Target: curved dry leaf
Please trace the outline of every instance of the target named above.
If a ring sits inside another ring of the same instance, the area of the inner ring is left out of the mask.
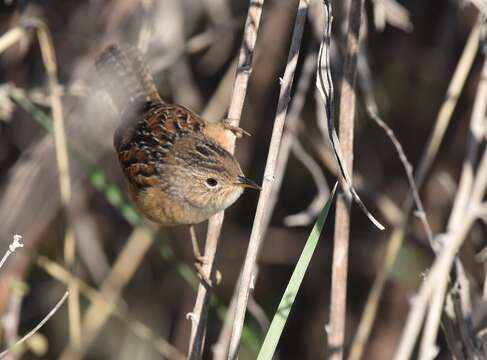
[[[322,42],[320,46],[318,61],[316,85],[325,105],[325,109],[330,139],[335,157],[343,180],[341,184],[345,193],[348,192],[359,207],[374,225],[381,230],[384,230],[384,226],[374,217],[366,207],[358,195],[352,184],[350,176],[346,168],[334,122],[334,111],[333,88],[330,66],[330,46],[332,19],[331,10],[331,5],[327,0],[325,3],[325,10],[326,14],[325,18],[326,24]]]

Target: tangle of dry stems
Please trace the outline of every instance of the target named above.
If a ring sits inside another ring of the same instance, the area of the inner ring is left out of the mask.
[[[239,283],[238,290],[235,319],[233,325],[228,358],[232,360],[238,358],[238,352],[245,316],[249,294],[252,289],[255,278],[254,271],[257,257],[261,247],[263,239],[263,221],[268,208],[271,193],[274,181],[278,154],[284,127],[284,123],[290,99],[290,95],[298,58],[309,2],[305,0],[300,0],[298,8],[289,51],[286,68],[281,81],[281,86],[274,124],[264,174],[264,178],[250,237],[249,244],[242,271],[241,279]]]
[[[4,358],[15,348],[20,345],[34,335],[59,309],[69,296],[69,292],[65,292],[63,296],[58,302],[51,310],[34,328],[13,344],[11,345],[5,350],[0,353],[0,359]],[[16,249],[21,248],[25,245],[21,242],[22,236],[16,234],[13,236],[13,240],[8,249],[2,258],[0,262],[0,270],[10,255],[14,253]]]
[[[41,51],[43,64],[47,75],[50,94],[50,102],[54,126],[54,136],[62,205],[65,217],[66,225],[64,246],[66,263],[69,267],[73,266],[75,259],[75,241],[70,212],[71,188],[71,184],[69,170],[69,162],[64,125],[63,109],[62,106],[60,88],[57,77],[57,68],[56,57],[52,39],[48,26],[38,19],[32,18],[25,22],[25,27],[15,27],[2,36],[0,40],[0,53],[10,46],[19,41],[26,35],[26,28],[33,27],[36,32]],[[74,283],[67,286],[71,295],[68,302],[69,310],[69,320],[70,338],[71,346],[76,349],[79,348],[81,342],[80,319],[79,297],[78,290]]]
[[[419,354],[419,359],[431,359],[435,357],[438,351],[436,340],[444,306],[446,292],[450,276],[450,271],[459,250],[466,238],[473,224],[478,217],[478,210],[481,206],[487,187],[487,151],[484,150],[476,171],[473,167],[477,161],[478,153],[477,149],[484,141],[483,137],[476,136],[474,128],[479,121],[485,121],[487,88],[485,78],[487,70],[487,60],[484,59],[483,75],[479,83],[471,121],[471,134],[468,144],[469,149],[462,170],[461,181],[465,186],[460,187],[457,193],[446,234],[442,235],[442,246],[430,270],[413,302],[395,359],[408,359],[411,355],[415,344],[419,336],[424,317],[426,316]],[[427,316],[425,315],[429,304],[429,310]],[[464,182],[466,178],[471,180]]]
[[[423,153],[416,171],[414,180],[419,191],[422,186],[437,154],[451,119],[468,74],[471,68],[477,52],[479,41],[479,28],[478,23],[472,30],[446,92],[445,99],[438,113],[433,130],[431,134],[426,148]],[[362,356],[376,316],[379,302],[385,285],[401,247],[405,234],[405,230],[409,222],[409,217],[414,205],[413,197],[411,191],[402,206],[402,220],[393,229],[388,242],[383,264],[378,271],[364,309],[351,349],[349,360],[359,360]]]
[[[240,121],[252,67],[252,59],[261,17],[264,0],[255,0],[249,2],[249,7],[244,29],[244,34],[238,60],[236,74],[231,103],[229,109],[228,116],[233,126],[238,126]],[[199,285],[195,305],[191,317],[192,323],[189,352],[188,352],[190,359],[200,359],[203,349],[203,344],[209,308],[209,298],[210,294],[204,286]],[[207,274],[209,279],[213,278],[213,274],[215,270],[213,266],[217,249],[218,239],[220,235],[224,217],[224,211],[210,218],[207,233],[204,255],[208,261],[203,267],[203,271]],[[234,150],[235,142],[235,136],[228,134],[232,152]]]

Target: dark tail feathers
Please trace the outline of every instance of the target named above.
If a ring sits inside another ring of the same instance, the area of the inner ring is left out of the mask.
[[[126,46],[122,48],[115,45],[109,45],[102,53],[95,62],[95,67],[103,85],[115,104],[117,109],[121,114],[125,111],[127,107],[137,106],[147,101],[161,101],[160,97],[151,74],[147,66],[143,61],[140,52],[135,48]]]

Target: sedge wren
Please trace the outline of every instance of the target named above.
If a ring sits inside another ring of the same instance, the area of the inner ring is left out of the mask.
[[[230,131],[239,137],[245,132],[241,129],[233,126],[226,120],[216,123],[209,122],[183,106],[166,103],[161,99],[152,77],[139,52],[134,48],[122,48],[111,44],[98,58],[95,65],[98,73],[121,118],[121,122],[114,135],[114,144],[122,170],[127,181],[130,195],[136,205],[147,218],[162,225],[196,224],[227,208],[239,198],[245,187],[260,189],[256,183],[245,177],[236,159],[228,150],[225,131]]]

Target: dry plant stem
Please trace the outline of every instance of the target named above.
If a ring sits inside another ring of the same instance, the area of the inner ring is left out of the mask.
[[[460,337],[466,349],[467,354],[467,358],[480,359],[486,357],[481,354],[484,351],[479,338],[472,326],[472,309],[470,288],[471,287],[463,266],[456,266],[457,272],[459,276],[454,288],[448,292],[449,303],[452,304],[453,309],[453,313],[452,317],[456,320],[458,331],[460,333]],[[455,265],[460,263],[458,260]]]
[[[263,222],[268,206],[274,180],[278,154],[282,136],[292,85],[297,63],[309,2],[306,0],[300,0],[294,27],[285,71],[281,82],[281,86],[272,135],[264,174],[264,178],[261,192],[258,203],[246,256],[242,272],[242,277],[238,287],[237,296],[237,302],[235,320],[233,325],[228,358],[233,360],[237,358],[241,335],[244,322],[249,294],[253,286],[254,278],[254,270],[257,258],[263,239]]]
[[[452,358],[456,360],[467,360],[463,353],[463,348],[462,344],[463,340],[461,341],[456,341],[460,339],[460,334],[458,328],[455,323],[455,318],[451,317],[445,313],[442,317],[442,328],[445,338],[446,343],[449,351]]]
[[[487,151],[483,155],[476,174],[470,186],[465,186],[461,188],[462,193],[458,192],[455,201],[468,203],[468,207],[460,206],[454,206],[450,216],[449,227],[445,236],[444,246],[441,252],[437,257],[428,276],[424,281],[410,311],[397,354],[395,359],[406,359],[410,357],[419,334],[421,326],[426,310],[427,305],[430,304],[430,308],[426,322],[420,349],[420,359],[432,359],[436,350],[435,343],[445,296],[450,270],[459,249],[478,214],[476,210],[481,204],[487,183]],[[476,126],[480,117],[484,120],[487,103],[482,99],[486,96],[487,87],[485,85],[484,72],[487,68],[485,59],[471,120],[471,127]],[[475,149],[481,140],[472,134],[468,146],[469,150]],[[463,179],[466,175],[469,179],[474,170],[464,164],[461,177]],[[477,152],[468,151],[465,163],[473,163],[477,160],[471,157]],[[458,211],[462,214],[461,221],[452,221],[452,219],[459,219]]]
[[[12,349],[17,346],[24,342],[37,332],[58,310],[63,304],[66,300],[68,298],[69,292],[66,291],[64,295],[47,315],[30,331],[18,341],[7,349],[0,353],[0,359],[4,358],[7,354],[9,354]]]
[[[394,358],[396,360],[405,360],[410,359],[421,328],[427,307],[432,298],[430,313],[439,306],[434,299],[439,297],[435,294],[441,293],[441,303],[438,308],[441,316],[444,294],[449,277],[449,273],[457,253],[471,226],[475,217],[475,215],[470,211],[465,217],[461,226],[454,234],[448,235],[448,239],[445,246],[440,254],[436,259],[428,275],[424,281],[418,293],[412,300],[412,308],[409,313],[398,350]],[[436,349],[434,342],[436,338],[437,327],[440,323],[436,323],[436,329],[425,329],[424,335],[428,340],[434,336],[433,342],[422,342],[419,359],[432,359],[435,357]],[[484,177],[487,177],[487,153],[485,153],[483,161],[484,165],[482,171]],[[436,321],[437,312],[433,312],[429,317],[431,318],[430,322]]]
[[[487,104],[487,60],[484,60],[475,100],[473,107],[469,129],[469,137],[466,160],[463,163],[461,176],[451,216],[448,223],[447,229],[452,229],[458,226],[463,220],[464,213],[469,205],[468,203],[474,179],[474,166],[477,160],[479,147],[485,134],[485,120]]]
[[[236,292],[234,292],[229,305],[226,317],[219,334],[218,341],[213,345],[212,350],[214,360],[222,360],[226,359],[228,355],[228,351],[232,330],[232,325],[234,321],[235,311],[237,299],[236,296]],[[240,283],[241,275],[241,271],[240,273],[236,284]]]
[[[352,179],[347,166],[335,127],[334,114],[333,83],[331,75],[330,63],[331,35],[331,26],[332,22],[331,5],[329,0],[324,1],[325,17],[325,28],[319,53],[316,86],[319,93],[323,100],[326,116],[327,132],[324,128],[323,124],[318,124],[321,131],[329,138],[333,152],[339,171],[339,179],[342,190],[349,195],[373,224],[380,230],[384,230],[384,226],[372,215],[360,198],[352,184]]]
[[[165,340],[157,335],[149,328],[141,322],[131,318],[126,309],[124,309],[110,301],[106,296],[97,290],[89,286],[81,280],[77,278],[71,273],[59,264],[41,255],[37,258],[37,265],[50,276],[60,282],[67,284],[71,281],[76,281],[80,289],[80,293],[84,296],[93,304],[98,307],[110,309],[110,313],[127,326],[130,331],[141,339],[146,341],[165,358],[173,360],[182,360],[187,358]]]
[[[97,337],[103,326],[112,312],[114,307],[121,292],[137,270],[142,260],[152,243],[152,240],[146,229],[136,228],[132,233],[122,251],[119,255],[113,266],[111,271],[101,285],[100,290],[106,300],[106,304],[93,303],[88,307],[83,318],[82,327],[83,340],[81,348],[78,353],[81,358],[84,355],[92,343]],[[66,349],[61,356],[62,359],[71,359],[73,349]]]
[[[232,126],[239,126],[247,89],[249,79],[251,72],[253,54],[260,22],[264,0],[254,0],[249,2],[249,7],[244,29],[244,34],[241,47],[239,53],[236,75],[228,116]],[[209,294],[204,286],[200,285],[198,289],[197,297],[193,311],[193,319],[189,349],[189,355],[191,359],[199,359],[203,349],[204,328],[206,330],[206,322],[209,309]],[[204,255],[208,261],[203,268],[211,279],[213,270],[213,266],[216,249],[224,218],[224,211],[210,218],[208,228]],[[232,134],[228,134],[230,143],[232,153],[235,146],[235,138]]]
[[[487,2],[483,0],[470,0],[470,2],[476,6],[478,8],[479,12],[485,14],[483,15],[487,15]]]
[[[394,357],[394,360],[406,360],[410,359],[422,325],[428,302],[432,289],[431,282],[427,283],[425,279],[418,293],[411,299],[412,308],[410,311],[403,331],[398,349]],[[426,280],[430,280],[429,276]]]
[[[304,62],[302,73],[296,85],[295,93],[286,120],[286,124],[279,149],[275,174],[275,181],[272,187],[268,206],[264,218],[262,229],[264,236],[269,226],[269,223],[277,203],[280,190],[291,150],[297,134],[297,129],[301,113],[309,86],[316,67],[317,53],[318,52],[314,51],[306,55]]]
[[[342,360],[344,351],[343,347],[345,332],[348,261],[349,236],[350,228],[350,212],[351,198],[342,193],[338,196],[336,209],[332,271],[330,310],[330,328],[328,336],[328,341],[330,352],[329,358],[333,360]],[[349,27],[347,33],[346,55],[344,66],[344,75],[341,88],[339,122],[340,120],[340,139],[346,168],[351,177],[353,173],[353,137],[356,99],[354,88],[355,88],[356,69],[359,46],[359,37],[363,0],[351,0],[348,16]]]
[[[18,337],[19,320],[20,318],[22,300],[24,295],[23,290],[14,287],[11,292],[9,301],[8,305],[8,309],[2,320],[2,327],[4,331],[4,343],[9,345],[13,344],[17,341]],[[10,356],[6,356],[5,358],[10,360],[14,360],[16,358],[12,355]]]
[[[303,70],[296,86],[295,93],[287,116],[285,129],[283,134],[279,151],[275,173],[275,181],[273,186],[271,192],[268,208],[263,221],[262,228],[263,236],[266,234],[269,224],[271,218],[278,200],[279,193],[293,143],[295,140],[298,124],[308,88],[309,88],[312,76],[316,67],[317,52],[313,51],[307,55],[304,61]],[[220,333],[219,339],[214,347],[214,356],[215,360],[222,360],[227,357],[226,349],[228,349],[229,340],[231,335],[231,328],[234,318],[233,316],[234,312],[237,292],[234,292],[226,319]],[[240,277],[237,283],[240,283]]]
[[[482,181],[481,176],[487,176],[487,165],[482,162],[479,167],[478,172],[474,177],[474,165],[477,159],[478,149],[483,140],[483,133],[482,126],[485,120],[487,105],[487,58],[484,62],[472,114],[470,128],[470,138],[467,156],[463,166],[460,185],[464,185],[458,188],[456,199],[450,218],[446,242],[453,242],[454,236],[458,230],[464,228],[463,222],[467,222],[464,215],[473,212],[470,216],[474,218],[478,215],[472,210],[481,205],[483,190],[478,190],[479,185]],[[442,311],[444,300],[451,264],[449,264],[447,269],[443,271],[443,275],[439,280],[430,305],[430,310],[426,322],[420,350],[420,358],[425,359],[430,359],[431,350],[437,346],[435,344]],[[453,262],[457,250],[449,258]],[[461,245],[466,234],[462,234],[462,239],[459,241]],[[483,159],[487,158],[486,152]],[[473,222],[473,218],[469,221]]]
[[[225,114],[229,105],[230,101],[231,91],[235,75],[235,70],[237,65],[238,57],[235,57],[231,64],[228,68],[218,86],[215,92],[209,101],[206,105],[204,110],[200,115],[205,119],[215,119],[222,118]]]
[[[236,293],[234,291],[227,313],[225,320],[221,329],[217,343],[212,347],[213,357],[214,360],[220,360],[227,359],[228,355],[229,346],[231,338],[237,300]],[[248,311],[259,324],[264,334],[268,328],[265,324],[270,322],[266,317],[266,315],[254,298],[249,298]],[[259,273],[259,269],[256,265],[254,275],[254,280],[258,278]],[[237,280],[237,284],[239,284],[241,279],[241,271]]]
[[[71,269],[74,266],[76,245],[70,212],[71,190],[69,167],[69,162],[64,125],[63,111],[61,99],[60,89],[57,78],[57,64],[52,39],[49,30],[45,24],[37,22],[37,35],[41,50],[42,58],[47,73],[50,92],[52,115],[53,119],[56,156],[59,174],[61,197],[66,223],[64,247],[64,255],[66,266]],[[81,344],[81,331],[79,297],[79,290],[76,283],[72,283],[67,285],[70,295],[68,302],[70,342],[71,346],[75,349],[79,349]]]
[[[421,189],[427,174],[437,154],[445,133],[448,126],[469,72],[471,68],[477,52],[479,39],[479,27],[477,24],[472,30],[460,59],[451,80],[443,103],[436,119],[434,128],[430,137],[426,150],[424,151],[417,169],[415,180],[418,189]],[[413,199],[411,193],[402,205],[403,213],[403,219],[400,224],[396,225],[390,237],[386,251],[384,262],[377,273],[375,280],[367,300],[352,346],[349,360],[359,360],[363,353],[371,331],[376,315],[380,299],[385,285],[396,259],[404,237],[410,213],[414,205]]]
[[[469,230],[476,215],[471,211],[465,218],[460,227],[447,241],[447,245],[436,259],[430,271],[422,284],[418,294],[411,300],[412,306],[410,311],[403,331],[398,349],[393,360],[405,360],[410,359],[419,335],[423,322],[427,307],[431,300],[432,295],[443,287],[443,283],[440,277],[445,276],[445,290],[446,284],[449,278],[448,276],[456,254]],[[420,355],[420,359],[433,358],[436,351],[434,346],[428,349]],[[484,156],[485,170],[487,170],[487,156]]]
[[[155,73],[158,73],[169,68],[185,54],[192,54],[200,51],[210,46],[215,40],[220,29],[218,28],[209,29],[190,38],[184,45],[176,46],[176,48],[152,62],[151,67]],[[227,28],[232,30],[237,27],[240,27],[243,22],[240,18],[234,19],[232,18],[226,21],[229,23],[221,25],[222,28]]]
[[[338,194],[337,198],[334,237],[334,246],[332,264],[332,278],[328,335],[328,343],[329,359],[334,360],[339,360],[343,359],[344,351],[343,346],[345,333],[347,284],[348,266],[349,233],[350,221],[349,217],[350,211],[350,201],[342,194]]]
[[[203,284],[204,280],[202,280],[198,287],[198,291],[194,309],[192,314],[189,317],[192,322],[190,342],[189,357],[191,359],[201,359],[203,351],[203,345],[205,337],[206,327],[211,296],[211,289]],[[214,276],[213,266],[217,248],[219,234],[221,228],[221,223],[217,229],[218,234],[212,234],[211,231],[215,230],[215,227],[208,230],[207,236],[216,239],[216,241],[207,241],[205,247],[205,258],[211,262],[211,264],[205,263],[203,264],[202,269],[206,276],[204,277],[215,284],[218,282],[213,282]],[[204,291],[200,289],[205,289]]]
[[[2,53],[8,48],[23,38],[26,34],[25,29],[24,29],[20,27],[14,27],[8,31],[0,37],[0,54]]]
[[[471,31],[466,44],[447,90],[444,101],[439,111],[432,134],[428,142],[427,148],[422,157],[417,169],[415,181],[419,189],[421,188],[428,172],[437,154],[447,128],[449,124],[454,110],[457,104],[459,97],[471,68],[477,52],[479,44],[479,32],[480,28],[478,23]]]
[[[77,243],[77,248],[79,257],[83,262],[90,277],[95,283],[99,285],[110,270],[110,263],[103,247],[103,241],[98,229],[98,225],[96,219],[90,211],[88,201],[90,200],[83,191],[73,191],[72,212],[75,218],[74,227],[76,238],[84,240]]]

